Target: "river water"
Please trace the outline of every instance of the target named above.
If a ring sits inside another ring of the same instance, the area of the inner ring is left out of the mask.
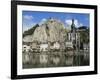
[[[23,67],[24,69],[31,68],[38,68],[53,67],[60,67],[75,66],[88,66],[90,61],[89,58],[90,60],[89,55],[89,51],[87,50],[81,50],[79,51],[68,51],[66,52],[62,51],[58,51],[44,52],[35,52],[23,53],[23,59],[22,57],[23,61]]]

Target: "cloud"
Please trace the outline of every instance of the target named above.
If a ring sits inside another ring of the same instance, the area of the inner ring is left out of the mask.
[[[24,24],[23,22],[23,32],[26,31],[31,28],[35,25],[36,25],[36,23]]]
[[[74,21],[75,26],[78,28],[78,27],[83,26],[82,22],[81,24],[76,18]],[[71,26],[72,22],[72,20],[70,19],[66,20],[65,19],[65,23],[68,25],[66,26]]]
[[[84,25],[81,23],[80,22],[79,27]]]
[[[48,19],[44,18],[40,21],[44,22]]]
[[[65,22],[69,27],[72,23],[72,20],[65,20]]]
[[[33,18],[33,16],[31,15],[24,15],[23,18],[27,20],[32,20]]]
[[[23,32],[31,28],[36,24],[34,20],[34,17],[31,15],[23,15]]]
[[[48,19],[44,18],[40,21],[39,25],[40,25],[47,21],[47,20]]]

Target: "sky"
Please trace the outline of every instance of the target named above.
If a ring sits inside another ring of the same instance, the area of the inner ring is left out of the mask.
[[[67,13],[61,12],[46,12],[40,11],[42,12],[38,11],[23,11],[22,14],[22,19],[23,31],[27,30],[34,26],[36,24],[41,24],[48,19],[52,17],[53,18],[60,20],[62,23],[63,21],[63,23],[65,26],[66,27],[70,26],[72,22],[72,19],[74,19],[75,26],[77,27],[81,26],[85,26],[89,27],[89,18],[90,20],[89,16],[90,18],[89,14],[81,13],[69,13],[65,12]]]

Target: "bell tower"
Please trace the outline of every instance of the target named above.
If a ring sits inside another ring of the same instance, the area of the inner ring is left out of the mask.
[[[75,30],[74,18],[73,20],[72,18],[71,30],[71,32],[74,32]]]
[[[76,49],[76,30],[74,22],[74,19],[72,19],[71,30],[71,40],[73,44],[74,49]]]

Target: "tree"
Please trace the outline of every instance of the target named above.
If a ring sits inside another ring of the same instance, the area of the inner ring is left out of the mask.
[[[24,38],[26,35],[30,35],[33,34],[36,28],[40,26],[37,24],[36,25],[29,29],[30,30],[24,31],[23,36]]]

